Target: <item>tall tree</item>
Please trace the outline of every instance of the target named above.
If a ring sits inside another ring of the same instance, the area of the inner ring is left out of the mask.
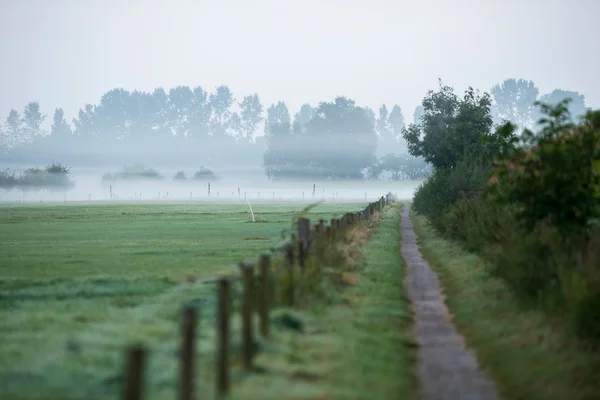
[[[377,123],[376,128],[380,138],[384,138],[390,135],[389,112],[385,104],[379,108],[379,116],[377,119]]]
[[[419,124],[421,121],[422,116],[423,118],[424,113],[424,109],[423,105],[418,105],[417,107],[416,105],[413,115],[413,124]]]
[[[211,106],[208,100],[208,93],[200,87],[195,87],[193,90],[193,103],[190,118],[190,127],[192,136],[199,138],[206,138],[210,132],[210,120],[212,111]]]
[[[538,100],[542,103],[553,106],[557,106],[562,101],[566,99],[571,99],[567,106],[572,118],[576,120],[585,115],[588,109],[585,103],[585,96],[579,92],[559,89],[555,89],[550,93],[542,95]],[[535,122],[537,123],[539,119],[545,116],[540,108],[535,108],[533,113]]]
[[[284,135],[289,133],[291,128],[291,120],[289,110],[284,102],[279,101],[278,103],[270,106],[267,110],[267,118],[266,118],[264,131],[266,135],[279,136]]]
[[[96,107],[90,104],[85,104],[84,108],[79,110],[78,114],[78,118],[73,118],[72,122],[74,126],[74,133],[79,136],[88,138],[97,137],[99,133],[99,128],[95,116],[95,111]]]
[[[191,128],[191,119],[192,111],[194,108],[194,102],[195,96],[191,89],[187,86],[178,86],[169,90],[169,121],[172,134],[176,136],[176,137],[185,138],[190,134]]]
[[[103,94],[100,100],[100,104],[94,108],[93,123],[97,129],[96,133],[101,135],[104,140],[128,137],[131,120],[130,92],[121,88],[115,88]]]
[[[23,119],[25,138],[26,141],[32,140],[34,136],[43,134],[41,126],[46,117],[47,116],[40,112],[40,107],[38,102],[30,102],[24,107]]]
[[[367,120],[368,118],[369,123],[375,127],[376,127],[377,121],[377,120],[374,110],[369,107],[365,107],[364,110]]]
[[[391,112],[389,116],[389,122],[390,128],[395,138],[400,138],[402,131],[405,127],[405,123],[404,116],[401,109],[398,105],[394,105]]]
[[[19,114],[15,109],[11,109],[5,123],[6,127],[6,139],[7,147],[11,148],[23,142],[24,141],[23,134],[23,124],[21,118]]]
[[[51,135],[55,138],[69,138],[73,135],[70,127],[67,123],[64,117],[64,112],[62,108],[56,108],[53,117],[53,122],[51,128]]]
[[[213,135],[222,136],[226,134],[232,113],[230,109],[234,101],[233,96],[228,86],[223,85],[216,88],[216,92],[209,96],[209,102],[212,109],[211,128]]]
[[[507,79],[501,84],[495,85],[491,90],[492,97],[494,101],[492,109],[492,117],[497,124],[503,121],[510,121],[522,127],[530,127],[533,123],[533,117],[534,103],[539,95],[539,90],[535,85],[533,81],[521,79],[512,79]]]
[[[436,168],[453,168],[462,157],[469,152],[473,155],[483,155],[484,145],[481,140],[489,134],[492,124],[492,119],[490,114],[491,98],[489,94],[485,93],[481,95],[470,88],[465,92],[463,98],[459,98],[451,87],[443,85],[440,80],[440,86],[438,91],[429,91],[423,101],[424,113],[420,124],[412,124],[403,131],[403,137],[407,141],[409,153],[416,157],[422,157]]]
[[[293,127],[295,132],[303,133],[306,129],[306,125],[310,120],[313,116],[314,112],[313,108],[308,104],[303,104],[298,112],[294,116]]]
[[[242,137],[247,140],[250,140],[256,132],[259,125],[263,118],[262,116],[263,112],[263,106],[260,101],[258,94],[253,94],[251,95],[245,96],[240,104],[240,129]]]

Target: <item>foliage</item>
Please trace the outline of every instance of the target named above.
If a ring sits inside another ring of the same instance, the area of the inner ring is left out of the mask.
[[[184,181],[186,180],[186,176],[184,171],[180,170],[174,175],[173,180],[176,181]]]
[[[403,137],[407,142],[409,153],[414,156],[423,158],[435,168],[454,168],[461,158],[467,155],[479,156],[490,151],[481,141],[488,134],[492,125],[492,121],[490,113],[491,99],[487,93],[480,95],[470,87],[466,92],[461,100],[450,86],[445,86],[440,82],[439,91],[429,91],[423,101],[424,114],[421,118],[419,124],[412,123],[407,129],[403,130]]]
[[[217,178],[215,174],[210,169],[206,168],[202,165],[195,173],[193,179],[196,180],[216,180]]]
[[[302,129],[293,130],[290,121],[289,112],[283,103],[271,106],[267,111],[267,121],[265,127],[268,149],[264,156],[264,166],[269,178],[277,180],[312,177],[330,179],[359,179],[363,177],[362,171],[375,161],[374,153],[377,145],[377,138],[374,128],[367,115],[365,109],[356,106],[354,101],[339,96],[332,102],[323,102],[314,110],[312,116]]]
[[[542,128],[537,134],[528,129],[523,132],[522,138],[523,146],[517,146],[500,160],[496,167],[494,184],[490,193],[501,204],[512,204],[517,210],[517,216],[531,230],[540,220],[547,220],[558,229],[562,236],[566,238],[575,235],[580,235],[598,226],[600,215],[600,111],[589,112],[579,126],[572,123],[568,107],[569,102],[566,100],[555,106],[540,104],[542,111],[546,117],[541,120]],[[515,129],[514,125],[508,124],[500,128],[507,132]]]
[[[52,164],[47,166],[43,169],[37,167],[29,168],[18,175],[15,172],[8,169],[4,171],[0,172],[0,188],[8,190],[15,187],[25,191],[46,189],[49,190],[64,190],[72,187],[75,183],[69,178],[70,168],[60,163],[53,162]]]
[[[537,99],[539,92],[533,81],[522,79],[507,79],[502,83],[492,87],[491,92],[494,102],[492,110],[495,121],[509,121],[520,126],[529,127],[533,125],[534,119],[534,103]]]
[[[3,171],[0,171],[0,188],[4,189],[9,190],[16,186],[18,184],[18,180],[16,176],[15,177],[15,172],[10,170],[11,169],[7,169]]]
[[[382,157],[374,164],[369,168],[367,174],[369,179],[379,179],[383,172],[389,173],[391,180],[399,180],[408,179],[415,180],[425,178],[429,170],[429,167],[422,158],[415,157],[405,154],[399,154],[389,153]]]
[[[550,106],[556,106],[563,102],[566,99],[570,99],[567,107],[570,114],[576,121],[585,116],[588,110],[588,109],[585,103],[585,96],[575,91],[556,89],[549,93],[540,96],[538,100],[539,104],[546,104]],[[545,117],[543,108],[535,108],[533,112],[533,117],[536,123],[537,123],[539,119]]]
[[[114,174],[107,173],[103,174],[102,179],[104,181],[127,180],[160,180],[164,178],[158,171],[151,168],[147,168],[140,164],[135,164],[130,166],[125,166],[122,171],[118,172]]]

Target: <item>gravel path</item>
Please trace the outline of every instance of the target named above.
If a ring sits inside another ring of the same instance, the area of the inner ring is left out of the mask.
[[[409,206],[404,206],[401,225],[402,239],[402,255],[408,267],[408,291],[415,314],[415,323],[414,334],[419,345],[418,356],[418,375],[424,400],[495,400],[499,398],[493,383],[485,377],[479,368],[477,362],[465,345],[464,340],[458,333],[453,325],[441,291],[439,280],[428,264],[424,261],[416,243],[415,235],[409,216]]]

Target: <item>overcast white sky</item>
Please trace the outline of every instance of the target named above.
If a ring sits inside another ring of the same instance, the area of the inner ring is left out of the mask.
[[[179,85],[200,86],[210,91],[220,84],[228,84],[237,99],[256,91],[266,105],[283,99],[294,113],[304,101],[313,104],[342,94],[353,98],[361,105],[400,104],[408,120],[427,90],[436,87],[438,78],[462,91],[469,85],[485,90],[508,77],[533,79],[543,94],[557,88],[579,91],[585,95],[588,106],[600,107],[600,0],[396,0],[386,1],[268,0],[209,1],[195,0],[0,0],[0,117],[4,121],[11,107],[21,111],[28,101],[37,100],[50,120],[54,107],[63,107],[69,121],[85,103],[97,103],[104,92],[116,87],[151,91],[156,87],[168,88]]]

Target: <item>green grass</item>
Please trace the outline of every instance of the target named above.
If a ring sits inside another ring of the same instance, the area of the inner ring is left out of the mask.
[[[178,315],[181,305],[192,303],[201,308],[199,347],[201,393],[212,391],[213,384],[215,288],[210,278],[216,274],[237,272],[232,265],[239,260],[253,259],[261,252],[279,241],[280,231],[290,227],[293,216],[303,205],[255,205],[254,210],[257,218],[265,222],[249,223],[249,214],[243,205],[181,204],[177,205],[92,205],[81,206],[0,207],[0,399],[117,399],[121,384],[123,347],[136,341],[145,344],[151,350],[148,371],[148,399],[175,399],[178,339]],[[308,215],[313,220],[338,216],[343,212],[360,209],[360,204],[320,205]],[[190,283],[181,280],[189,274],[201,279]],[[234,332],[240,323],[236,318],[234,322]]]
[[[22,207],[0,207],[0,278],[13,277],[38,279],[53,279],[57,277],[83,278],[107,276],[131,277],[166,276],[177,280],[189,275],[203,277],[222,271],[240,260],[254,256],[278,242],[281,230],[290,227],[293,215],[302,209],[303,205],[284,205],[257,204],[253,208],[257,219],[264,222],[253,223],[246,205],[180,204],[176,205],[111,205]],[[359,204],[323,204],[310,211],[309,217],[315,221],[320,218],[328,219],[360,208]]]
[[[326,292],[330,297],[327,304],[293,312],[304,324],[304,333],[278,330],[276,337],[257,359],[257,364],[266,372],[254,375],[243,380],[234,388],[233,399],[411,399],[416,398],[416,383],[413,372],[413,365],[416,357],[415,346],[409,333],[412,316],[403,285],[404,265],[400,253],[400,204],[388,209],[381,220],[373,224],[373,233],[370,240],[363,250],[361,260],[346,273],[355,274],[356,281],[347,287],[329,286]]]
[[[563,323],[546,317],[541,310],[527,308],[519,302],[501,280],[489,276],[483,261],[476,255],[466,252],[457,244],[439,237],[422,216],[411,215],[422,254],[438,274],[443,284],[447,304],[454,316],[454,322],[461,333],[465,335],[468,345],[476,351],[478,360],[496,382],[503,398],[531,400],[598,399],[600,392],[600,354],[586,347],[567,331]]]

